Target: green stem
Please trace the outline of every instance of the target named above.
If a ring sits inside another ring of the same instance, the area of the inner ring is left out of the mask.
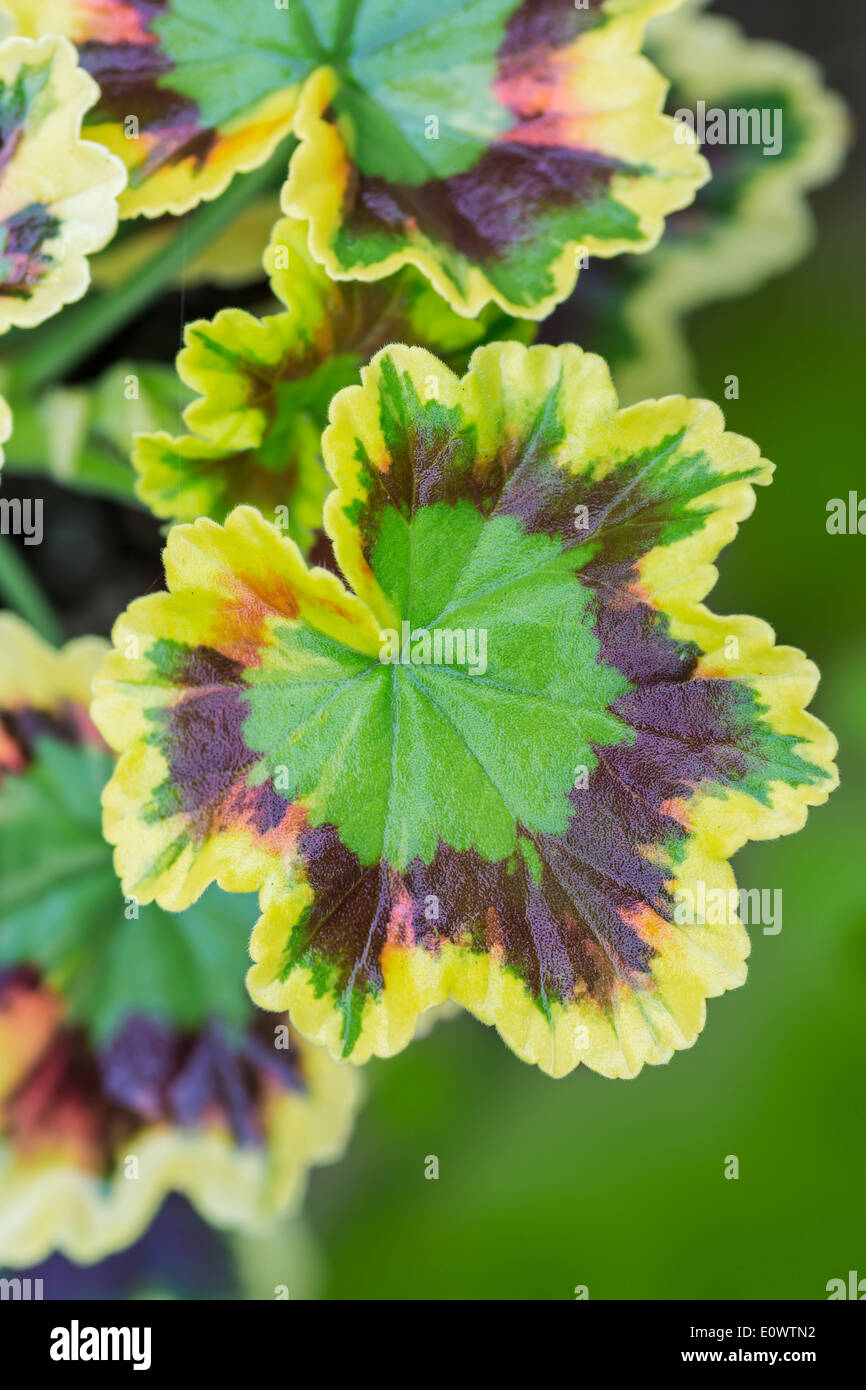
[[[26,564],[22,560],[14,546],[5,535],[0,534],[0,597],[23,617],[50,643],[57,646],[62,640],[62,630],[52,609]]]
[[[111,338],[181,273],[186,263],[203,251],[249,202],[287,168],[290,148],[285,140],[266,163],[250,173],[236,177],[226,192],[217,199],[204,205],[185,225],[183,231],[128,280],[96,298],[87,297],[81,304],[67,311],[44,337],[19,354],[14,365],[15,377],[31,392],[65,377],[101,345]]]

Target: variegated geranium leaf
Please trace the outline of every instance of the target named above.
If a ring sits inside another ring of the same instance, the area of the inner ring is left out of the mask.
[[[237,1026],[245,1020],[249,1008],[232,977],[236,975],[254,913],[248,899],[211,893],[191,914],[173,915],[123,897],[101,829],[101,793],[113,770],[113,758],[87,715],[90,682],[105,646],[95,639],[81,639],[57,654],[16,618],[2,613],[0,625],[0,966],[36,965],[65,996],[67,1016],[104,1041],[128,1013],[149,1013],[184,1027],[198,1027],[214,1014]]]
[[[273,5],[237,6],[212,0],[21,0],[2,0],[1,8],[19,33],[27,35],[61,34],[77,46],[82,62],[99,85],[100,101],[88,118],[88,134],[118,155],[128,168],[128,186],[121,200],[122,217],[183,212],[223,191],[235,174],[262,165],[289,132],[301,85],[316,63],[302,19],[303,5],[293,3],[285,9]]]
[[[357,1094],[352,1075],[293,1033],[285,1018],[250,1010],[244,1029],[236,1030],[213,1018],[193,1032],[154,1016],[130,1013],[100,1047],[67,1013],[65,1000],[33,967],[0,968],[0,1258],[4,1265],[31,1265],[58,1249],[79,1264],[99,1260],[139,1239],[171,1192],[181,1192],[214,1226],[259,1232],[300,1198],[309,1166],[336,1158],[346,1142]]]
[[[84,638],[55,653],[14,617],[0,614],[0,1263],[29,1264],[58,1248],[80,1262],[94,1260],[137,1239],[170,1191],[181,1191],[217,1225],[246,1228],[266,1222],[299,1195],[308,1166],[336,1156],[345,1141],[357,1095],[352,1079],[294,1033],[286,1019],[254,1010],[242,989],[242,965],[253,904],[212,890],[188,912],[176,915],[122,896],[100,828],[100,794],[114,762],[86,713],[90,681],[104,644]]]
[[[492,305],[474,322],[458,316],[433,290],[422,275],[410,266],[377,284],[333,281],[309,253],[306,223],[283,218],[275,225],[265,258],[274,292],[286,307],[283,312],[261,319],[242,309],[222,309],[213,320],[190,323],[176,364],[182,380],[197,395],[183,415],[190,432],[178,438],[164,429],[138,436],[131,459],[139,475],[137,494],[160,517],[186,521],[205,515],[221,522],[240,502],[255,505],[271,520],[281,525],[306,554],[321,528],[322,506],[329,485],[319,446],[333,395],[358,379],[359,368],[386,342],[407,339],[459,360],[488,335],[524,334],[534,326],[507,318]]]
[[[851,119],[841,99],[828,89],[814,60],[782,44],[749,38],[734,22],[722,16],[701,14],[700,0],[652,22],[647,31],[646,51],[670,83],[665,111],[682,120],[687,115],[700,137],[714,177],[699,190],[692,205],[670,216],[662,242],[647,256],[591,265],[583,293],[574,303],[570,330],[610,359],[624,400],[695,389],[696,372],[683,321],[692,311],[722,299],[752,292],[770,278],[788,270],[807,254],[815,233],[807,193],[837,176],[850,139]]]
[[[118,215],[117,197],[127,182],[122,163],[99,144],[81,138],[82,119],[99,94],[94,82],[77,64],[73,48],[62,38],[45,37],[38,41],[12,36],[0,42],[0,333],[14,326],[33,327],[85,293],[89,282],[87,256],[103,247],[114,234]]]
[[[302,143],[293,156],[282,202],[287,213],[310,219],[312,251],[333,276],[376,279],[407,263],[417,265],[458,312],[472,316],[491,299],[509,313],[541,319],[572,290],[583,257],[644,251],[660,237],[666,214],[690,202],[707,173],[693,146],[675,142],[673,124],[661,112],[666,86],[639,52],[645,21],[671,5],[665,0],[594,0],[579,8],[565,0],[526,1],[486,0],[444,6],[423,0],[413,6],[370,5],[362,9],[347,63],[319,70],[303,89],[294,128]]]
[[[517,1054],[560,1076],[582,1060],[608,1075],[630,1075],[693,1041],[703,1023],[705,999],[743,981],[748,944],[727,859],[745,841],[795,830],[834,784],[832,735],[804,710],[818,681],[814,667],[754,618],[712,616],[701,602],[716,576],[711,562],[753,506],[753,484],[768,481],[770,468],[750,441],[726,433],[717,407],[677,396],[620,411],[604,362],[571,346],[530,348],[515,343],[478,348],[462,380],[422,349],[387,347],[333,403],[323,451],[335,484],[324,517],[349,592],[332,573],[305,567],[296,548],[252,507],[171,531],[165,557],[169,593],[136,600],[119,622],[95,688],[94,719],[121,758],[105,796],[105,824],[127,892],[183,909],[214,880],[232,892],[261,888],[262,918],[253,935],[249,990],[261,1006],[288,1010],[302,1032],[355,1062],[405,1046],[423,1010],[451,997],[497,1028]]]
[[[237,7],[215,0],[106,0],[98,6],[72,0],[59,11],[63,32],[75,41],[103,92],[89,129],[127,162],[130,183],[121,205],[125,215],[179,213],[221,192],[235,173],[262,163],[291,130],[301,138],[284,194],[285,211],[310,221],[313,251],[335,277],[376,279],[414,263],[458,310],[471,318],[491,299],[508,311],[538,319],[569,292],[576,279],[579,247],[599,256],[644,250],[660,236],[666,214],[690,201],[706,170],[694,148],[675,143],[672,122],[660,114],[665,84],[639,53],[645,22],[678,0],[543,0],[410,0],[397,6],[388,0]],[[4,0],[24,33],[58,21],[33,0]]]

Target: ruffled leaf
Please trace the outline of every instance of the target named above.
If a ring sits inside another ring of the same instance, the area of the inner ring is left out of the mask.
[[[695,4],[651,24],[647,36],[647,53],[672,84],[666,102],[667,113],[698,112],[701,101],[710,121],[703,151],[714,174],[689,208],[670,217],[663,241],[649,256],[591,268],[587,292],[577,305],[580,336],[605,352],[615,365],[621,395],[627,400],[692,388],[697,376],[682,321],[697,308],[749,292],[802,260],[814,241],[814,227],[806,193],[832,180],[839,171],[850,139],[850,117],[841,99],[825,87],[820,70],[811,59],[783,45],[749,38],[729,18],[695,13]],[[714,112],[740,110],[758,112],[769,139],[759,141],[715,143]]]
[[[646,250],[660,237],[665,215],[691,201],[706,169],[693,148],[675,142],[672,122],[660,114],[665,84],[639,53],[645,19],[667,5],[591,3],[585,10],[568,4],[492,3],[447,7],[424,0],[410,18],[384,11],[378,22],[370,17],[346,72],[322,69],[305,85],[294,126],[302,144],[293,156],[282,202],[286,213],[310,219],[313,254],[337,277],[378,278],[407,263],[416,265],[458,311],[472,317],[490,299],[510,313],[541,319],[573,289],[582,253],[601,256]]]
[[[300,17],[303,6],[291,4],[286,11],[271,4],[243,7],[223,4],[223,0],[99,0],[69,0],[47,6],[43,0],[2,0],[20,34],[61,33],[79,47],[83,63],[99,85],[100,100],[88,119],[88,134],[121,157],[128,171],[128,185],[120,201],[121,217],[186,212],[202,200],[219,196],[235,174],[263,165],[289,131],[301,85],[316,61]]]
[[[275,293],[287,310],[262,320],[241,309],[222,309],[213,320],[190,323],[176,364],[183,382],[198,395],[183,414],[190,433],[178,438],[162,430],[137,439],[132,461],[139,474],[138,495],[158,516],[187,521],[205,515],[221,522],[237,504],[247,501],[284,528],[306,553],[320,527],[328,481],[321,458],[320,440],[332,396],[341,388],[357,380],[360,367],[383,343],[404,337],[459,357],[494,330],[505,337],[514,323],[491,311],[474,323],[458,316],[432,291],[426,279],[410,268],[377,285],[333,282],[309,254],[305,224],[284,219],[276,224],[265,259]]]
[[[706,170],[695,150],[674,142],[672,123],[660,114],[665,84],[639,53],[644,23],[677,0],[591,0],[586,9],[564,0],[454,0],[445,6],[426,0],[405,4],[259,6],[253,12],[210,0],[169,0],[158,8],[141,0],[107,0],[96,11],[82,0],[71,0],[62,21],[103,91],[90,130],[128,164],[130,185],[121,203],[124,215],[179,213],[221,192],[235,172],[262,164],[290,129],[302,139],[284,195],[285,212],[310,220],[313,252],[335,277],[378,279],[409,263],[417,266],[458,310],[471,318],[491,299],[508,311],[538,319],[569,293],[577,277],[576,247],[601,255],[644,250],[660,236],[666,214],[690,201]],[[28,33],[45,23],[33,0],[10,0],[9,8]],[[129,119],[140,123],[129,139]]]
[[[85,638],[55,653],[18,620],[3,614],[0,618],[0,939],[0,1262],[31,1263],[57,1247],[81,1262],[98,1259],[138,1238],[170,1190],[183,1191],[212,1222],[231,1227],[259,1226],[297,1197],[308,1165],[333,1158],[344,1144],[358,1092],[350,1076],[296,1036],[285,1021],[253,1010],[239,983],[252,907],[248,899],[211,893],[188,913],[173,915],[123,899],[99,825],[101,789],[111,769],[111,758],[86,713],[90,679],[103,644]]]
[[[87,256],[103,247],[112,238],[118,221],[117,197],[126,183],[122,163],[96,143],[81,139],[82,120],[99,93],[93,80],[77,66],[74,50],[63,38],[45,37],[36,42],[13,36],[0,43],[0,283],[0,333],[14,326],[33,327],[85,293],[89,282]]]
[[[814,667],[753,618],[715,618],[701,604],[715,577],[712,561],[754,504],[753,484],[768,482],[770,469],[751,442],[726,432],[716,406],[678,397],[619,410],[604,362],[573,347],[527,349],[516,343],[478,348],[462,381],[422,349],[387,347],[333,403],[323,451],[336,486],[324,516],[349,593],[331,573],[305,568],[296,549],[252,508],[172,530],[165,556],[169,593],[137,600],[119,622],[96,688],[93,717],[121,758],[105,796],[105,824],[127,890],[177,909],[194,901],[212,879],[234,892],[260,887],[263,916],[253,935],[249,990],[260,1005],[289,1011],[302,1032],[356,1062],[406,1045],[422,1011],[451,997],[497,1028],[517,1054],[559,1076],[582,1060],[607,1075],[627,1076],[693,1042],[703,1022],[705,999],[743,981],[748,944],[727,859],[744,841],[796,830],[834,784],[832,735],[804,711],[818,679]],[[695,917],[701,891],[722,895],[722,916]]]
[[[211,1022],[197,1032],[182,1031],[154,1018],[131,1014],[104,1045],[95,1047],[81,1028],[67,1020],[64,999],[28,968],[0,971],[0,1262],[12,1265],[31,1265],[57,1249],[81,1264],[96,1261],[140,1238],[171,1191],[181,1192],[214,1226],[262,1232],[300,1197],[308,1166],[336,1158],[345,1143],[358,1092],[348,1069],[335,1067],[321,1050],[310,1048],[278,1016],[256,1013],[242,1032]]]

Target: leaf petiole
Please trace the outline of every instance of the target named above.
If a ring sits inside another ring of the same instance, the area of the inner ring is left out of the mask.
[[[27,566],[20,557],[16,549],[5,535],[0,535],[0,598],[29,622],[43,638],[54,645],[59,645],[63,635],[60,625],[49,603]]]

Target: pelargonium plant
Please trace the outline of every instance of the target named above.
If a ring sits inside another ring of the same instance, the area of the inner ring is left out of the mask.
[[[728,431],[717,404],[672,393],[691,386],[682,317],[699,304],[749,287],[805,251],[806,190],[834,172],[845,140],[844,116],[812,68],[670,0],[434,0],[247,7],[206,0],[2,0],[0,7],[0,193],[4,241],[0,264],[0,421],[7,471],[135,506],[163,528],[166,589],[133,599],[114,625],[112,652],[96,637],[60,647],[58,625],[15,550],[0,536],[0,590],[33,624],[0,618],[0,1261],[24,1265],[58,1249],[87,1262],[136,1241],[170,1191],[184,1192],[215,1225],[257,1229],[297,1203],[307,1169],[342,1150],[357,1100],[357,1063],[394,1054],[454,1005],[495,1027],[515,1055],[560,1078],[579,1065],[624,1079],[696,1042],[710,998],[744,982],[749,945],[730,859],[745,842],[797,831],[836,784],[834,736],[809,712],[817,668],[758,619],[708,609],[716,562],[773,472],[754,442]],[[683,107],[745,101],[782,106],[793,135],[771,171],[759,151],[700,149]],[[182,343],[160,348],[179,287]]]
[[[0,78],[3,145],[0,179],[0,334],[15,326],[32,327],[85,293],[88,283],[87,255],[102,248],[116,232],[118,215],[117,196],[126,183],[121,162],[97,143],[81,138],[82,121],[100,93],[97,85],[79,65],[74,50],[64,39],[46,36],[37,41],[26,38],[9,38],[0,45]]]
[[[0,1264],[30,1264],[56,1249],[88,1262],[137,1239],[170,1191],[182,1191],[215,1225],[255,1230],[296,1201],[309,1164],[338,1156],[348,1132],[358,1092],[353,1077],[299,1037],[287,1019],[255,1010],[240,985],[243,942],[254,915],[248,897],[222,895],[175,916],[122,897],[100,826],[100,793],[114,762],[88,714],[89,686],[105,644],[82,638],[56,653],[16,618],[0,616],[0,1251]]]
[[[288,1008],[302,1032],[340,1057],[389,1055],[410,1041],[419,1012],[451,997],[497,1028],[518,1054],[559,1076],[583,1060],[608,1075],[628,1075],[692,1042],[704,1019],[704,999],[742,981],[749,938],[727,906],[733,879],[725,861],[745,840],[793,830],[832,787],[833,737],[804,711],[817,682],[814,667],[754,618],[717,618],[701,604],[714,579],[713,560],[753,506],[753,484],[769,481],[770,469],[753,443],[725,432],[718,408],[678,397],[619,410],[605,363],[573,346],[528,348],[515,343],[478,348],[463,379],[421,348],[387,348],[333,402],[322,449],[334,484],[323,517],[342,576],[305,566],[296,545],[251,506],[238,507],[221,527],[206,518],[171,531],[165,557],[169,593],[138,599],[115,626],[115,648],[96,679],[93,718],[121,758],[105,794],[105,826],[126,891],[174,910],[186,909],[213,880],[231,891],[261,890],[262,916],[252,938],[251,995],[266,1008]],[[695,921],[700,882],[725,899],[717,922]]]
[[[222,522],[235,505],[251,502],[272,516],[289,496],[285,529],[306,553],[320,528],[328,481],[321,457],[320,442],[331,399],[340,388],[356,380],[361,366],[385,343],[404,339],[430,346],[459,360],[482,339],[527,333],[517,322],[495,311],[483,313],[477,321],[461,317],[434,293],[427,280],[410,266],[383,282],[333,281],[308,251],[306,223],[284,218],[276,223],[264,258],[274,294],[287,308],[263,320],[242,309],[222,309],[212,322],[198,321],[188,325],[176,368],[185,386],[199,393],[183,412],[190,433],[177,438],[164,431],[137,435],[131,459],[139,475],[137,494],[158,516],[183,521],[206,515]]]

